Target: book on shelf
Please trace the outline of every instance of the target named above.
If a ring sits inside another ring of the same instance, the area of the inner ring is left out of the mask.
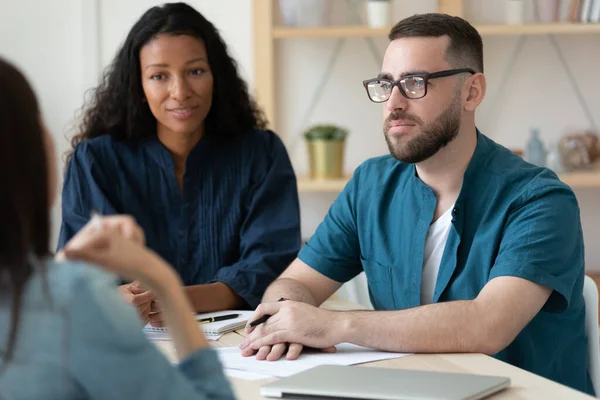
[[[600,0],[593,0],[593,2],[591,6],[590,21],[592,23],[600,23]]]
[[[582,0],[571,0],[568,19],[569,22],[574,23],[579,22],[581,13],[580,15],[581,4]]]
[[[581,9],[581,23],[589,23],[600,22],[597,17],[597,10],[600,4],[600,0],[582,0]]]

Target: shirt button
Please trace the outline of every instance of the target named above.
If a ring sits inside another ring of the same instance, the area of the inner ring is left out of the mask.
[[[458,208],[454,208],[452,212],[454,216],[455,215],[458,215]]]
[[[178,235],[179,233],[179,237],[183,237],[185,233],[186,232],[182,229],[183,230],[179,230]]]

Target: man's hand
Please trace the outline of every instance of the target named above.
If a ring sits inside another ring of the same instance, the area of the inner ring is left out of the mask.
[[[151,321],[150,314],[152,310],[152,303],[155,298],[153,291],[143,289],[135,282],[132,283],[119,286],[119,291],[126,302],[136,307],[138,313],[144,324],[146,324]]]
[[[281,356],[287,352],[286,357],[287,360],[294,360],[298,358],[304,348],[304,346],[298,343],[279,343],[272,346],[263,346],[257,351],[248,347],[242,351],[242,356],[247,357],[256,354],[256,359],[259,360],[275,361],[281,358]],[[327,353],[335,353],[337,349],[333,346],[325,348],[319,349],[316,350]]]
[[[258,306],[250,321],[255,320],[265,315],[272,315],[266,322],[255,327],[248,329],[249,336],[241,343],[240,347],[243,356],[250,356],[257,352],[257,359],[273,361],[279,359],[286,350],[286,343],[290,343],[286,359],[292,360],[298,357],[304,346],[312,347],[328,352],[334,352],[336,347],[332,347],[342,341],[335,334],[340,313],[325,310],[300,302],[286,301],[284,302],[264,303]]]

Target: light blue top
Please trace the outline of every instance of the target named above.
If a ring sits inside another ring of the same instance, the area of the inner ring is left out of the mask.
[[[24,293],[17,341],[13,360],[0,378],[0,399],[64,399],[234,399],[232,390],[222,371],[216,352],[209,348],[200,350],[192,354],[175,367],[146,339],[142,331],[143,326],[134,309],[121,300],[115,286],[116,279],[103,271],[78,263],[62,263],[48,262],[45,280],[38,267],[28,283]],[[10,304],[5,293],[0,293],[0,354],[5,353],[10,326]]]

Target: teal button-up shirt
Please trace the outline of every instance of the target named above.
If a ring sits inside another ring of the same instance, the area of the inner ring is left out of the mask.
[[[474,299],[489,280],[501,276],[520,277],[551,288],[553,292],[543,308],[508,347],[496,354],[496,358],[587,393],[594,393],[587,369],[587,339],[585,331],[585,309],[583,297],[584,249],[578,204],[574,193],[550,170],[533,166],[477,131],[477,147],[465,173],[461,191],[452,211],[452,225],[440,265],[433,298],[434,302]],[[346,282],[365,270],[372,305],[378,310],[404,309],[419,306],[425,241],[437,202],[434,192],[418,178],[414,165],[402,163],[388,155],[364,162],[336,200],[314,235],[302,249],[298,257],[314,269],[336,281]]]

